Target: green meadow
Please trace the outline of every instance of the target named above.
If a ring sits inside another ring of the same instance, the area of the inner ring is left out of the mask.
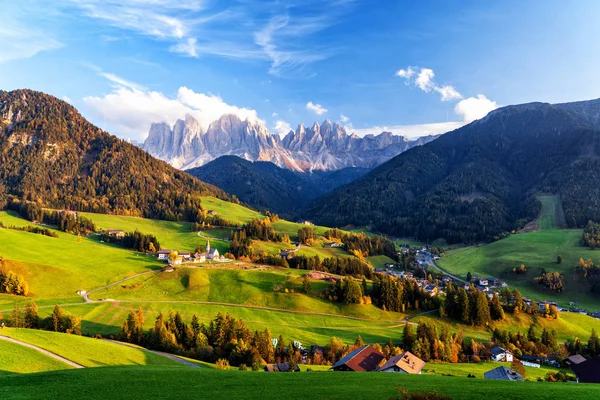
[[[176,366],[181,364],[168,358],[149,352],[144,349],[121,345],[98,339],[47,331],[11,328],[3,328],[1,334],[42,348],[76,363],[88,367],[130,365],[153,365]],[[4,370],[5,364],[3,358],[0,358],[0,370]],[[0,341],[0,346],[5,342]]]
[[[0,395],[4,399],[45,398],[75,398],[84,395],[87,400],[109,399],[187,398],[191,396],[210,399],[215,398],[261,400],[280,399],[287,388],[294,391],[293,397],[297,399],[327,399],[346,400],[367,399],[386,400],[396,394],[395,387],[404,387],[411,391],[432,390],[449,395],[454,399],[476,399],[503,400],[507,398],[522,399],[532,398],[553,400],[558,398],[597,399],[600,395],[600,386],[593,385],[562,383],[512,382],[455,377],[376,373],[337,373],[333,372],[269,373],[242,372],[237,370],[225,371],[203,368],[165,367],[151,366],[143,367],[122,367],[95,368],[22,375],[0,376]]]
[[[33,349],[14,343],[3,340],[0,340],[0,376],[9,373],[29,373],[51,371],[66,369],[71,369],[72,367],[60,361],[56,360]],[[7,329],[3,329],[0,333],[4,334]]]
[[[587,284],[574,275],[574,267],[579,259],[600,258],[595,251],[581,245],[582,230],[577,229],[569,230],[556,228],[564,218],[559,200],[554,196],[539,196],[543,209],[537,222],[539,230],[534,232],[515,234],[499,241],[488,244],[462,248],[449,251],[437,263],[439,267],[452,274],[456,274],[464,277],[469,272],[475,275],[492,276],[504,280],[512,287],[518,288],[524,296],[540,300],[545,299],[555,301],[564,306],[572,301],[592,311],[600,309],[600,296],[591,294],[588,289]],[[543,291],[533,285],[532,279],[545,271],[557,271],[564,274],[565,290],[561,293]],[[527,274],[514,274],[512,269],[522,264],[527,268]],[[557,263],[558,255],[562,256],[562,264]]]

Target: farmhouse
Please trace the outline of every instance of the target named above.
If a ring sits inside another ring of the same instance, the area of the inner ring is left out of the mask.
[[[125,236],[125,232],[122,230],[108,229],[107,232],[108,235],[119,239],[123,238]]]
[[[524,381],[523,377],[518,373],[513,370],[508,368],[504,366],[501,366],[484,373],[484,378],[490,380],[497,380],[518,381]]]
[[[277,363],[279,364],[267,365],[264,367],[264,371],[267,372],[300,372],[300,368],[296,365],[294,370],[292,371],[292,369],[289,363]]]
[[[425,362],[408,351],[393,357],[388,360],[383,366],[378,369],[379,372],[392,372],[412,374],[421,374],[421,371],[425,365]]]
[[[156,253],[159,260],[166,260],[168,257],[171,251],[170,249],[164,249],[160,250]]]
[[[495,347],[490,350],[491,355],[491,359],[494,361],[505,362],[512,362],[513,360],[513,354],[509,351],[508,351],[501,347]]]
[[[578,354],[576,355],[570,356],[565,358],[564,362],[567,366],[571,367],[573,365],[579,364],[586,361],[586,358]]]
[[[300,220],[299,224],[309,225],[310,226],[314,225],[311,221],[305,220],[301,221]]]
[[[214,210],[208,210],[207,213],[209,215],[217,215],[217,212]]]
[[[173,272],[174,270],[173,266],[169,264],[162,268],[162,272]]]
[[[428,284],[430,285],[426,285],[424,289],[426,293],[430,295],[431,297],[435,297],[438,293],[438,289],[436,285]]]
[[[477,283],[480,286],[488,286],[489,283],[488,279],[484,278],[478,278]]]
[[[196,253],[194,256],[194,261],[197,262],[205,262],[206,260],[206,254],[202,253]]]
[[[576,374],[577,382],[580,383],[600,383],[600,356],[596,357],[570,366],[571,370]]]
[[[178,255],[184,259],[186,260],[190,260],[192,257],[192,256],[191,252],[179,252]]]
[[[368,372],[377,370],[379,365],[385,358],[385,356],[370,345],[367,345],[353,351],[335,363],[331,368],[335,371],[345,371]]]

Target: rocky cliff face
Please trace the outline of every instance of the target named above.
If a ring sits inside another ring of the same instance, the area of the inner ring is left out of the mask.
[[[308,128],[301,124],[295,131],[291,131],[282,139],[277,135],[273,135],[261,124],[249,121],[243,121],[234,115],[224,115],[203,131],[196,120],[189,115],[183,120],[178,120],[171,129],[166,123],[152,124],[148,137],[142,146],[150,154],[166,161],[178,168],[185,169],[201,166],[219,157],[226,155],[234,155],[252,161],[270,161],[278,166],[297,171],[322,170],[336,170],[349,167],[371,168],[384,162],[414,146],[429,142],[436,137],[430,136],[413,141],[385,132],[378,135],[368,135],[362,138],[353,134],[348,134],[344,127],[326,120],[321,125],[314,123],[312,127]]]

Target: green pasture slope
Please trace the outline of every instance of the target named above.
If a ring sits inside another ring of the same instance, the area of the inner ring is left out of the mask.
[[[71,369],[72,367],[60,361],[56,360],[33,349],[14,343],[3,340],[0,340],[0,376],[9,373],[29,373],[51,371],[66,369]],[[0,334],[4,334],[6,329],[3,329]]]
[[[600,309],[600,298],[590,293],[585,283],[580,281],[573,273],[574,266],[580,258],[588,259],[600,258],[600,254],[581,245],[582,230],[577,229],[569,230],[557,228],[563,224],[564,216],[560,200],[555,196],[540,196],[542,208],[538,222],[539,230],[535,232],[515,234],[493,243],[448,251],[445,256],[437,262],[440,267],[449,273],[465,276],[468,272],[485,276],[491,276],[505,280],[512,287],[518,288],[524,296],[540,300],[546,299],[556,301],[565,306],[572,300],[580,306],[593,310]],[[540,274],[542,270],[562,272],[565,278],[565,291],[561,293],[542,291],[532,285],[532,279]],[[513,268],[523,264],[529,269],[525,275],[518,275],[511,272]],[[562,255],[563,260],[562,264],[557,264],[557,255]]]
[[[144,350],[140,348],[129,347],[98,339],[47,331],[11,328],[3,328],[0,334],[37,346],[83,366],[88,367],[129,365],[152,365],[175,366],[182,365],[168,358]],[[0,357],[0,370],[4,370],[4,360]],[[0,341],[1,346],[4,341]]]
[[[129,400],[155,398],[180,399],[193,398],[206,398],[279,400],[286,391],[292,391],[295,399],[357,400],[361,399],[386,400],[395,395],[395,386],[404,387],[412,391],[423,390],[434,390],[449,395],[454,399],[474,399],[503,400],[507,398],[522,399],[558,399],[575,398],[579,400],[600,398],[600,386],[568,383],[514,382],[495,381],[454,377],[368,373],[303,372],[299,373],[279,374],[202,369],[191,369],[179,367],[113,367],[109,368],[94,368],[24,375],[0,376],[0,396],[5,400],[31,398],[47,399],[54,398],[78,398],[84,396],[87,400],[104,399],[124,399]]]

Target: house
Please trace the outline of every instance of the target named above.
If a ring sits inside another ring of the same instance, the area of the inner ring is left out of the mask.
[[[513,370],[508,368],[504,366],[501,366],[484,373],[484,378],[490,380],[497,380],[518,381],[524,381],[523,377],[518,373]]]
[[[565,358],[564,363],[569,367],[571,367],[573,365],[579,364],[583,362],[588,361],[584,357],[578,354],[576,355],[570,356]]]
[[[213,260],[218,259],[219,257],[219,253],[217,249],[213,248],[210,247],[210,243],[208,239],[207,241],[206,250],[206,259]]]
[[[575,373],[578,383],[600,383],[600,356],[596,357],[570,366],[571,370]]]
[[[395,266],[395,264],[393,263],[386,263],[385,266],[387,268],[394,268]]]
[[[169,259],[167,261],[169,265],[181,265],[183,261],[182,257],[178,257],[173,260]]]
[[[329,247],[334,248],[338,248],[343,246],[343,244],[338,242],[332,242],[326,245]]]
[[[122,230],[108,229],[107,232],[108,235],[119,239],[123,238],[125,236],[125,232]]]
[[[394,372],[412,374],[421,374],[421,371],[425,365],[425,362],[408,351],[393,357],[388,360],[383,366],[378,369],[379,372]]]
[[[169,265],[166,266],[162,268],[162,272],[173,272],[174,270],[173,266],[169,264]]]
[[[300,220],[299,224],[309,225],[310,226],[314,225],[311,221],[305,220],[301,221]]]
[[[179,252],[178,255],[184,259],[186,260],[190,260],[192,257],[192,253],[190,252]]]
[[[207,213],[209,215],[217,215],[217,212],[214,210],[208,210]]]
[[[430,285],[426,285],[424,291],[432,297],[435,297],[438,293],[438,289],[436,285],[428,284]]]
[[[167,260],[169,255],[171,251],[170,249],[162,249],[164,250],[160,250],[156,253],[159,260]]]
[[[201,262],[201,263],[206,261],[206,254],[202,253],[196,253],[194,256],[194,261],[197,262]]]
[[[268,365],[264,367],[264,371],[266,372],[300,372],[300,368],[296,365],[294,370],[292,371],[292,369],[289,363],[277,363],[279,364]]]
[[[511,362],[513,361],[513,354],[509,351],[508,351],[503,348],[498,346],[493,348],[490,351],[491,355],[491,359],[494,361]]]
[[[489,283],[488,279],[484,278],[478,278],[477,283],[480,286],[488,286]]]
[[[332,368],[335,371],[345,371],[368,372],[377,370],[379,365],[385,358],[385,356],[370,345],[366,345],[351,352],[333,365]]]

